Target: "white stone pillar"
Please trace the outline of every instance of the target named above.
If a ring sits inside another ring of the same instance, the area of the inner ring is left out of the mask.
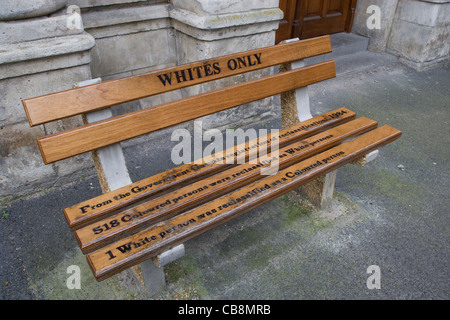
[[[450,49],[449,33],[450,27],[450,0],[428,0],[424,1],[420,0],[399,0],[396,12],[393,21],[390,35],[387,44],[387,51],[400,57],[400,61],[420,71],[436,66],[441,63],[448,61]]]
[[[47,125],[30,128],[20,100],[72,88],[74,84],[91,77],[89,65],[90,61],[90,50],[95,44],[95,39],[84,31],[81,24],[68,24],[69,19],[80,18],[72,13],[66,13],[66,1],[21,0],[14,1],[2,1],[0,8],[0,161],[0,198],[12,199],[53,186],[57,183],[64,183],[65,178],[92,164],[85,161],[84,156],[50,165],[44,165],[36,142],[36,138],[63,128],[76,120],[58,121]]]
[[[169,15],[170,4],[165,0],[70,0],[70,4],[79,6],[82,10],[82,17],[85,30],[96,39],[96,44],[91,53],[91,71],[94,78],[101,77],[103,81],[138,75],[143,73],[176,65],[176,46],[175,35],[172,28]],[[181,98],[180,92],[169,92],[163,94],[133,101],[112,108],[113,116],[150,107]],[[126,146],[132,145],[144,139],[133,139],[122,144]]]
[[[275,44],[275,32],[283,15],[278,6],[278,0],[255,1],[219,0],[172,0],[172,6],[170,10],[170,16],[172,20],[172,24],[177,33],[177,63],[181,64],[267,46]],[[233,127],[245,126],[264,119],[274,117],[277,112],[271,97],[260,102],[248,104],[244,107],[235,108],[202,118],[204,131],[213,128],[223,129]],[[245,81],[251,78],[245,74],[186,89],[185,94],[190,96],[196,94]],[[268,75],[271,70],[261,70],[254,73]]]
[[[450,44],[449,46],[450,0],[358,0],[357,8],[353,28],[353,32],[357,33],[370,38],[369,50],[376,51],[386,51],[399,57],[400,61],[418,70],[423,70],[437,65],[449,59]],[[380,24],[370,26],[373,19],[379,19]]]
[[[2,0],[0,8],[0,21],[5,21],[18,20],[36,17],[39,17],[47,15],[57,11],[65,7],[67,3],[67,0]]]

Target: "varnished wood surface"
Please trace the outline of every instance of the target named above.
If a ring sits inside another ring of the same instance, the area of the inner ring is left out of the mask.
[[[244,145],[240,145],[230,149],[226,150],[222,153],[213,155],[209,158],[205,158],[203,165],[186,164],[133,183],[128,186],[106,193],[83,202],[64,209],[64,213],[70,228],[74,230],[100,219],[111,212],[150,198],[173,190],[194,182],[209,175],[225,169],[229,165],[213,163],[213,160],[220,157],[226,157],[233,154],[237,151],[244,150],[246,151],[240,154],[248,159],[252,154],[252,150],[246,150],[245,147],[256,145],[257,141],[252,141]],[[339,108],[308,120],[296,124],[279,132],[279,147],[281,148],[290,143],[306,138],[337,125],[342,124],[355,118],[356,114],[346,108]],[[265,141],[268,137],[260,137],[260,140]]]
[[[31,126],[37,125],[56,120],[101,109],[115,105],[177,89],[268,67],[284,63],[331,52],[331,45],[328,35],[317,38],[242,52],[225,56],[184,65],[159,70],[142,75],[107,81],[101,83],[42,96],[23,100],[24,108]],[[248,66],[240,65],[233,70],[228,67],[228,61],[233,60],[244,59]],[[164,85],[159,76],[164,78],[166,73],[172,75],[171,86],[168,82]],[[178,82],[176,75],[183,81]]]
[[[169,218],[184,211],[193,208],[224,194],[251,183],[263,177],[260,173],[262,168],[266,168],[276,163],[276,170],[286,167],[322,151],[332,147],[353,136],[369,131],[377,126],[377,122],[367,118],[360,118],[305,139],[288,145],[269,156],[273,163],[264,165],[254,162],[233,166],[229,169],[178,189],[137,206],[110,216],[78,230],[74,232],[83,253],[88,253],[124,236],[134,233],[150,225]]]
[[[195,119],[240,105],[324,80],[335,77],[335,65],[333,60],[271,76],[270,76],[191,97],[117,117],[84,126],[38,139],[38,143],[45,163],[47,164],[132,138],[184,122]]]
[[[208,230],[300,186],[319,176],[327,173],[365,154],[397,139],[402,133],[398,130],[386,125],[359,136],[353,140],[339,145],[291,166],[279,172],[275,175],[260,180],[179,215],[150,227],[145,230],[111,244],[86,256],[97,280],[103,280],[125,269],[143,261]]]

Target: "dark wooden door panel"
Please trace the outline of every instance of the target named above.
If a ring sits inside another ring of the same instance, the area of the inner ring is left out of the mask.
[[[283,20],[281,20],[279,24],[279,28],[276,33],[276,44],[283,40],[290,39],[292,34],[292,26],[293,26],[296,13],[297,0],[280,0],[279,7],[283,11],[284,15]]]
[[[284,20],[280,23],[280,27],[275,38],[277,42],[287,39],[297,37],[303,39],[328,34],[336,33],[345,31],[350,33],[353,20],[357,0],[280,0],[280,8],[284,13]]]
[[[350,7],[349,8],[350,0],[306,0],[300,1],[303,5],[304,15],[302,28],[300,38],[305,38],[344,31],[345,27],[345,24]]]

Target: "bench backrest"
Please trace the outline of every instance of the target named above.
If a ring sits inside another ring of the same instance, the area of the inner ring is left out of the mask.
[[[49,122],[99,110],[130,101],[223,78],[303,59],[314,56],[331,52],[331,44],[328,35],[317,38],[281,44],[174,67],[164,69],[137,76],[103,82],[47,95],[23,100],[24,107],[31,127]],[[268,76],[168,103],[89,124],[73,129],[39,138],[38,143],[44,162],[48,164],[168,127],[234,107],[331,78],[335,76],[335,66],[333,60]]]

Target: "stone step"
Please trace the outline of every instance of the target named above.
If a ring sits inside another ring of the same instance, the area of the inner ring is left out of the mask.
[[[384,53],[378,53],[367,51],[369,39],[365,37],[351,33],[344,33],[331,34],[330,39],[332,46],[332,52],[321,56],[305,59],[306,66],[309,65],[329,60],[335,60],[336,66],[336,72],[337,76],[373,69],[377,67],[390,64],[397,61],[397,57]]]
[[[336,69],[336,75],[339,76],[374,69],[381,66],[385,66],[389,65],[398,61],[398,57],[385,53],[379,53],[368,51],[363,51],[338,57],[335,59]]]
[[[330,40],[332,45],[333,51],[332,55],[336,58],[340,56],[348,55],[357,52],[366,51],[368,47],[369,42],[369,38],[361,36],[356,34],[342,32],[344,33],[338,33],[330,35]]]
[[[335,59],[344,56],[355,53],[360,52],[366,51],[368,46],[369,40],[368,38],[361,36],[355,34],[342,32],[342,33],[331,34],[330,39],[332,47],[332,52],[327,54],[311,58],[305,59],[307,65]]]

